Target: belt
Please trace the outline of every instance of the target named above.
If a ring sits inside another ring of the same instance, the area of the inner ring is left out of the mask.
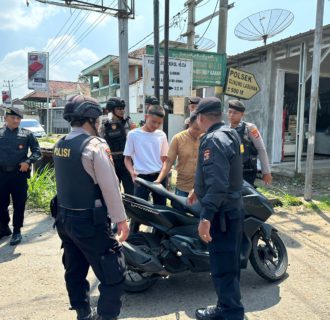
[[[18,166],[0,166],[0,171],[3,172],[13,172],[18,170]]]
[[[155,176],[158,177],[159,173],[160,172],[154,172],[156,173],[144,174],[138,174],[138,177],[144,178],[145,177],[151,177]]]

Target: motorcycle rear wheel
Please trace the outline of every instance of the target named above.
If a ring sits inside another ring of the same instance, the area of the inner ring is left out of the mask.
[[[157,282],[159,278],[155,275],[151,273],[147,273],[139,270],[127,264],[127,270],[124,283],[124,291],[132,293],[137,293],[142,292],[148,289],[152,286]],[[129,236],[127,242],[137,246],[140,246],[142,250],[147,251],[145,252],[151,251],[150,245],[145,237],[141,234],[137,233]]]
[[[267,280],[273,282],[280,280],[284,277],[288,266],[288,257],[286,248],[283,242],[279,236],[276,231],[272,231],[269,242],[278,257],[275,257],[268,246],[261,232],[257,232],[252,239],[252,250],[250,256],[250,260],[251,264],[258,275]]]

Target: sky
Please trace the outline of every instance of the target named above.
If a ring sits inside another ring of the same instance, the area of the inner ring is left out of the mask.
[[[30,92],[27,86],[27,53],[33,51],[49,52],[50,58],[50,80],[76,81],[81,71],[109,54],[118,55],[118,37],[117,18],[108,15],[60,7],[48,4],[42,4],[34,0],[29,0],[29,6],[26,5],[26,0],[0,0],[0,82],[2,91],[7,89],[4,85],[11,81],[12,91],[12,98],[21,98]],[[315,21],[317,0],[236,0],[233,8],[228,11],[227,54],[231,55],[261,46],[263,42],[242,40],[235,36],[234,31],[237,24],[248,16],[258,12],[270,9],[281,9],[290,10],[294,16],[292,24],[279,34],[269,39],[268,44],[315,28]],[[152,35],[142,40],[153,31],[153,0],[135,0],[135,19],[130,19],[128,24],[129,42],[129,49],[134,50],[149,44],[153,44]],[[187,13],[184,6],[185,0],[171,0],[170,5],[170,18],[177,16],[172,21],[170,31],[170,40],[176,40],[187,30]],[[208,51],[215,52],[217,48],[218,16],[214,18],[196,27],[196,34],[207,39],[203,43],[209,45],[213,43],[214,47]],[[218,0],[203,0],[196,9],[196,21],[213,13],[218,6]],[[324,0],[324,12],[323,25],[330,24],[330,0]],[[160,26],[164,24],[164,1],[160,0]],[[113,5],[118,1],[104,0],[105,4]],[[164,31],[161,27],[160,40],[164,35]],[[100,0],[89,0],[89,2],[100,3]]]

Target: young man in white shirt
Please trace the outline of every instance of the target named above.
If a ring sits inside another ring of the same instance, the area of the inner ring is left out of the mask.
[[[145,117],[145,124],[140,128],[133,130],[128,133],[124,152],[125,159],[124,161],[127,169],[130,173],[134,183],[137,176],[149,181],[155,181],[157,178],[167,157],[168,148],[168,144],[166,135],[163,131],[159,129],[163,122],[165,114],[164,109],[158,105],[151,105]],[[148,200],[150,192],[148,189],[143,186],[135,184],[134,187],[134,195],[141,198]],[[165,205],[167,199],[153,192],[153,204]],[[166,178],[161,182],[165,186],[166,182]]]

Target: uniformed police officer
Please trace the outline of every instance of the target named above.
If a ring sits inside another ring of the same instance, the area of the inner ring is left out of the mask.
[[[240,286],[240,248],[243,228],[242,191],[242,162],[240,151],[240,140],[234,129],[226,128],[220,120],[221,116],[221,105],[220,100],[214,97],[209,97],[201,100],[196,110],[198,124],[206,133],[201,139],[195,181],[194,191],[189,197],[190,204],[197,198],[200,202],[202,207],[198,231],[201,239],[209,244],[211,273],[218,299],[217,305],[212,307],[196,309],[196,318],[202,320],[244,320],[244,309],[241,303]]]
[[[101,135],[107,142],[110,148],[112,157],[114,163],[117,176],[120,182],[122,182],[124,188],[124,192],[128,194],[134,194],[134,185],[131,178],[130,174],[127,170],[124,163],[124,158],[123,153],[125,146],[126,138],[128,131],[136,127],[129,116],[125,118],[125,101],[117,97],[113,97],[108,100],[106,107],[108,111],[112,113],[112,118],[107,120],[102,124]]]
[[[252,185],[254,185],[257,173],[257,157],[259,156],[264,184],[271,184],[272,180],[267,153],[263,140],[259,131],[255,124],[243,121],[242,120],[245,110],[244,104],[238,100],[230,100],[228,104],[228,109],[227,116],[230,123],[230,127],[236,129],[241,139],[241,147],[243,155],[243,178]]]
[[[105,320],[116,319],[120,312],[121,304],[120,298],[123,292],[124,272],[124,265],[122,249],[119,243],[127,238],[129,231],[118,183],[108,146],[103,139],[96,137],[99,124],[99,117],[102,112],[100,107],[96,100],[80,95],[70,98],[64,109],[64,118],[72,125],[72,131],[55,145],[53,153],[56,177],[59,212],[55,223],[64,248],[63,261],[65,269],[65,280],[71,306],[77,313],[77,319],[82,320],[101,319]],[[99,287],[100,296],[98,301],[97,314],[90,308],[89,295],[90,286],[86,278],[90,265],[100,282]],[[117,224],[118,232],[118,243],[109,227],[108,213],[112,222]]]
[[[23,226],[25,205],[27,198],[27,191],[28,187],[27,180],[30,175],[31,165],[41,157],[41,152],[38,142],[31,132],[23,128],[19,127],[23,115],[21,111],[14,107],[7,107],[5,115],[5,126],[0,129],[0,238],[7,236],[12,235],[10,245],[16,245],[20,243],[22,239],[21,232],[21,227]],[[11,194],[14,210],[13,215],[13,235],[8,225],[10,220],[8,208],[10,201]],[[28,156],[29,149],[32,153]]]

